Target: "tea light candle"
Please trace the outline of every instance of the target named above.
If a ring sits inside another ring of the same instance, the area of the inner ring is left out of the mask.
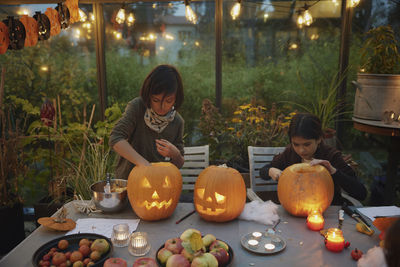
[[[248,246],[251,248],[256,248],[258,246],[259,242],[257,240],[251,239],[252,240],[248,240]]]
[[[266,243],[268,244],[264,244],[266,245],[264,246],[267,251],[271,251],[275,249],[275,245],[270,243]]]
[[[147,233],[143,232],[136,232],[132,234],[130,238],[128,250],[133,256],[142,256],[148,253],[151,247],[150,243],[148,241],[147,237]]]
[[[310,213],[307,218],[307,226],[310,230],[317,231],[321,230],[324,226],[324,219],[322,215],[322,214],[317,211],[314,211]]]
[[[261,238],[262,234],[263,233],[257,232],[253,232],[252,235],[253,238],[257,240],[259,240]]]
[[[133,248],[137,248],[139,249],[145,247],[147,244],[147,240],[143,237],[145,236],[138,235],[140,236],[135,236],[132,240],[132,246]]]
[[[129,239],[129,225],[127,224],[118,224],[113,226],[113,230],[111,238],[112,243],[117,247],[124,247],[128,245]]]
[[[326,240],[325,245],[328,250],[335,252],[339,252],[343,250],[345,242],[344,239],[343,234],[341,230],[336,228],[333,228],[329,229],[326,235]]]

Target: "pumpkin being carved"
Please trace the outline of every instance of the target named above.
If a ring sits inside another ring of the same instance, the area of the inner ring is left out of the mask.
[[[289,166],[283,171],[279,179],[277,192],[280,203],[289,213],[295,216],[306,217],[311,211],[316,210],[323,212],[327,209],[333,200],[334,192],[334,184],[331,176],[324,166],[321,165],[311,166],[307,163],[301,163]]]
[[[143,220],[152,221],[163,219],[169,217],[174,211],[178,203],[182,187],[182,177],[178,168],[173,164],[166,162],[161,162],[157,163],[151,163],[151,166],[137,166],[132,169],[129,176],[127,190],[129,201],[136,214]]]
[[[199,175],[196,181],[194,189],[194,202],[196,210],[202,218],[209,221],[224,222],[232,220],[239,216],[243,210],[246,200],[246,187],[242,176],[238,171],[225,165],[217,166],[212,165],[203,170]]]

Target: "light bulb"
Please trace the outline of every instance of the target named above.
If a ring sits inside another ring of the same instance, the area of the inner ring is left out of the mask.
[[[302,28],[304,24],[304,19],[302,15],[300,14],[299,13],[297,20],[297,26],[298,24],[299,28]]]
[[[81,22],[85,22],[87,20],[87,16],[83,10],[79,8],[79,19]]]
[[[186,6],[186,14],[185,12],[186,19],[194,24],[198,23],[197,22],[197,16],[190,6],[189,4],[187,5]]]
[[[310,26],[312,24],[313,20],[312,16],[311,15],[308,10],[305,10],[303,17],[304,19],[304,23],[306,26]]]
[[[120,24],[124,23],[125,19],[125,10],[126,9],[123,8],[119,9],[119,10],[116,17],[116,21],[119,25]]]
[[[236,3],[235,3],[231,10],[230,14],[231,14],[233,20],[234,20],[239,16],[241,8],[241,4],[238,2]]]
[[[360,2],[360,0],[351,0],[350,2],[350,6],[353,8],[357,6]]]
[[[132,26],[134,24],[135,20],[134,14],[132,13],[130,13],[127,18],[127,24],[128,26]]]

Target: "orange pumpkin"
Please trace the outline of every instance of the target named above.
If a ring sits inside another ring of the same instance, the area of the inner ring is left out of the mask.
[[[54,36],[59,34],[61,31],[61,27],[57,10],[51,8],[47,8],[45,12],[45,15],[49,18],[51,27],[50,30],[50,36]]]
[[[38,40],[38,25],[37,21],[33,18],[26,15],[22,15],[22,16],[20,19],[20,20],[24,25],[26,33],[25,43],[24,46],[27,47],[34,46],[37,44]]]
[[[291,215],[305,217],[311,212],[315,210],[323,212],[327,209],[333,200],[334,192],[334,184],[331,176],[324,166],[321,165],[311,166],[307,163],[301,163],[289,166],[283,171],[279,179],[277,192],[280,203]]]
[[[199,175],[196,181],[194,189],[194,199],[195,209],[202,218],[208,221],[223,222],[232,220],[239,216],[243,210],[246,200],[246,187],[242,176],[238,171],[225,165],[218,166],[212,165],[203,170]]]
[[[178,168],[173,164],[166,162],[161,162],[157,163],[152,163],[151,166],[137,166],[132,169],[128,178],[127,190],[129,201],[134,211],[141,219],[151,221],[163,219],[169,217],[174,211],[178,203],[182,187],[182,177]]]
[[[65,3],[69,11],[70,15],[70,21],[69,21],[71,24],[79,21],[80,20],[79,13],[79,7],[78,0],[66,0]]]
[[[8,28],[4,23],[0,21],[0,54],[4,54],[7,50],[9,45],[9,35]]]

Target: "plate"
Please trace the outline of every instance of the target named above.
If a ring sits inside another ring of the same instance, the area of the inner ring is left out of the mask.
[[[221,267],[225,267],[229,266],[232,261],[234,257],[234,253],[231,247],[228,243],[222,240],[220,241],[222,241],[226,243],[226,245],[227,243],[229,248],[228,251],[229,255],[229,259],[228,263],[222,266],[218,266]],[[159,261],[157,257],[158,251],[162,249],[163,247],[164,249],[164,245],[162,245],[157,251],[155,255],[155,258],[157,262],[160,265],[158,266],[163,266],[160,261]],[[221,239],[217,239],[219,240]]]
[[[59,241],[63,239],[67,240],[69,243],[68,249],[60,251],[63,252],[74,251],[79,249],[79,242],[82,238],[86,238],[90,240],[99,239],[105,239],[109,243],[110,247],[109,251],[100,258],[93,266],[99,267],[103,266],[105,260],[109,258],[113,251],[113,246],[110,240],[106,237],[102,235],[97,234],[85,233],[80,234],[75,234],[62,236],[58,238],[52,240],[43,245],[38,249],[35,252],[32,257],[32,262],[34,267],[39,267],[38,263],[47,252],[53,247],[57,247]]]
[[[259,240],[258,238],[258,242],[259,242],[257,247],[250,247],[248,243],[249,240],[254,239],[256,239],[252,236],[252,232],[245,235],[241,238],[241,245],[246,249],[254,253],[266,255],[275,254],[285,249],[286,247],[286,242],[281,236],[274,234],[267,234],[265,231]],[[270,250],[266,250],[264,246],[268,243],[272,243],[276,247],[274,249]]]

